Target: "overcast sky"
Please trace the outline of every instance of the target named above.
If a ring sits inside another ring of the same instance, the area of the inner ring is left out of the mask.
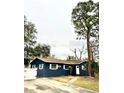
[[[83,0],[25,0],[24,14],[26,15],[27,19],[35,24],[38,33],[37,36],[37,41],[41,43],[49,44],[51,47],[51,54],[56,54],[54,55],[58,58],[64,59],[69,55],[74,55],[71,49],[75,49],[73,48],[78,47],[80,48],[84,43],[81,41],[76,40],[76,34],[75,34],[73,25],[71,21],[71,15],[72,9],[76,6],[79,1],[85,1]],[[95,0],[93,1],[97,1],[99,0]],[[88,0],[84,0],[86,1]]]

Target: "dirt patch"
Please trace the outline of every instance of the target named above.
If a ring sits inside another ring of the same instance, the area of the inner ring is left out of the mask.
[[[24,88],[24,93],[37,93],[32,89]]]
[[[56,93],[71,93],[69,92],[61,89],[55,88],[51,90],[55,91],[53,92]]]
[[[70,76],[62,76],[60,77],[55,77],[49,78],[55,80],[62,82],[67,83],[72,79],[74,78]]]
[[[51,89],[51,88],[45,85],[42,86],[36,85],[36,89],[43,90]]]

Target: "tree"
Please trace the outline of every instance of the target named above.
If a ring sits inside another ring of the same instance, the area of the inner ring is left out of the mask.
[[[33,55],[35,57],[41,57],[39,56],[45,57],[49,57],[50,55],[50,46],[45,44],[41,44],[39,43],[36,47],[35,45],[33,52],[34,50]]]
[[[51,58],[55,58],[56,57],[55,54],[53,54],[49,57]]]
[[[98,38],[96,38],[90,42],[91,49],[92,53],[92,61],[99,62],[99,43]]]
[[[77,51],[77,49],[75,48],[70,50],[74,53],[74,56],[68,56],[69,59],[78,60]]]
[[[69,61],[75,61],[75,59],[76,61],[75,56],[69,56],[71,55],[67,56],[66,60]]]
[[[27,21],[27,19],[25,15],[24,18],[24,56],[27,57],[27,58],[32,56],[33,48],[33,47],[36,43],[36,34],[37,32],[35,26],[32,22]]]
[[[91,54],[90,39],[92,37],[96,37],[97,32],[98,34],[99,28],[99,5],[98,1],[97,3],[94,3],[94,2],[90,0],[86,2],[79,2],[75,8],[73,9],[72,14],[72,21],[74,25],[76,31],[75,31],[77,34],[79,38],[81,38],[86,39],[87,43],[87,47],[88,59],[88,70],[89,76],[93,76],[95,75],[91,75],[91,70],[92,72],[91,66],[92,58]]]
[[[82,58],[82,54],[85,54],[86,52],[84,46],[81,47],[83,48],[75,48],[70,50],[73,52],[75,56],[74,55],[75,60],[80,60],[81,62]]]

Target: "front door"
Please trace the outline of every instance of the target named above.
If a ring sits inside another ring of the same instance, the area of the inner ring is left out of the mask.
[[[76,65],[76,75],[79,75],[80,74],[79,65]]]

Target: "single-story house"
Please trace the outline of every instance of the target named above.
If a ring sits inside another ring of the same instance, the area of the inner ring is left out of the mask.
[[[84,62],[74,61],[68,61],[52,58],[36,58],[30,63],[30,67],[33,68],[37,68],[37,77],[49,77],[62,76],[75,75],[73,76],[77,75],[82,76],[87,76],[88,74],[88,72],[86,66],[82,63]]]

